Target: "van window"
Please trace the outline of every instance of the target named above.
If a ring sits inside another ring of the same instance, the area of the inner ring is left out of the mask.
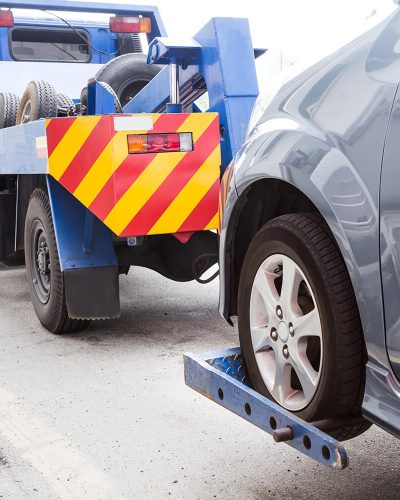
[[[70,29],[40,28],[19,27],[12,30],[10,36],[10,53],[13,58],[18,61],[67,62],[77,62],[86,63],[90,61],[91,57],[91,51],[88,43],[89,39],[88,33],[83,30],[77,30],[78,33]]]

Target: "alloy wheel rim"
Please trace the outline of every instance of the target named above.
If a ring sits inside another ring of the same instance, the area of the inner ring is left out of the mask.
[[[250,330],[253,350],[260,374],[272,397],[283,407],[292,411],[299,411],[305,408],[312,400],[316,392],[321,374],[323,359],[323,349],[321,319],[313,291],[307,278],[298,264],[289,257],[281,254],[274,254],[265,259],[258,269],[253,282],[250,300]]]

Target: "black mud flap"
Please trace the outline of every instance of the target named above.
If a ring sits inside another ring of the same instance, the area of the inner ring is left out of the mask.
[[[69,317],[75,319],[110,319],[120,317],[119,282],[119,271],[118,266],[74,269],[64,271],[64,282],[67,308]]]

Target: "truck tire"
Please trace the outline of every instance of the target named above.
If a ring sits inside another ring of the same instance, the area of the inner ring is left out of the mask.
[[[365,370],[366,356],[361,324],[353,288],[343,259],[330,232],[322,218],[313,214],[290,214],[275,218],[260,229],[249,246],[241,272],[238,299],[238,319],[240,343],[249,376],[255,389],[306,421],[315,421],[329,418],[361,416],[361,406],[365,384]],[[364,432],[371,424],[363,421],[359,424],[335,430],[331,435],[340,440],[352,438]]]
[[[25,255],[27,276],[32,303],[37,316],[44,327],[51,332],[57,334],[80,332],[89,324],[89,320],[70,319],[68,315],[65,296],[63,275],[61,271],[49,199],[47,194],[42,188],[34,189],[29,204],[25,224]]]
[[[0,129],[10,127],[15,125],[20,101],[20,98],[14,94],[7,92],[3,93],[0,93]]]
[[[74,102],[71,98],[66,95],[61,93],[57,93],[56,97],[57,101],[57,116],[67,116],[71,113],[68,111],[72,110],[74,113],[75,111],[75,104]]]
[[[124,54],[106,63],[98,72],[95,76],[96,80],[107,83],[116,93],[123,107],[150,81],[159,73],[163,66],[159,65],[151,65],[147,64],[147,57],[143,54],[133,53],[135,54]],[[81,96],[81,103],[87,107],[87,90],[83,89]]]
[[[31,81],[28,85],[21,99],[18,111],[16,122],[17,124],[21,124],[45,118],[56,117],[58,112],[57,103],[57,95],[55,90],[51,84],[43,81]]]

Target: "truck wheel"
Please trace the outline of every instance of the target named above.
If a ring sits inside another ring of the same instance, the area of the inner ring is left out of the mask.
[[[39,188],[34,191],[30,200],[25,223],[25,255],[27,275],[33,307],[42,325],[51,332],[58,334],[79,332],[89,324],[89,320],[80,320],[68,318],[64,289],[63,275],[61,271],[48,195],[44,190]]]
[[[45,118],[56,117],[58,109],[57,106],[57,97],[55,89],[49,83],[42,81],[31,81],[28,85],[21,99],[18,111],[16,122],[17,124],[21,124]]]
[[[360,319],[352,285],[342,257],[323,219],[313,214],[292,214],[278,217],[265,225],[257,234],[251,243],[245,258],[240,278],[238,302],[238,316],[240,341],[249,376],[256,390],[307,421],[314,421],[327,418],[359,416],[365,382],[365,349]],[[371,424],[365,423],[336,430],[330,434],[341,440],[348,439],[364,432]]]
[[[74,114],[75,112],[75,104],[73,100],[65,94],[59,93],[56,95],[57,103],[57,116],[67,116],[71,115],[71,110]]]
[[[107,83],[116,93],[123,107],[150,81],[159,73],[163,66],[159,65],[148,65],[146,55],[134,53],[136,54],[124,54],[110,61],[99,70],[95,77],[99,81]],[[81,103],[87,107],[87,92],[82,91],[81,98]]]
[[[0,93],[0,129],[10,127],[15,125],[16,123],[17,114],[20,101],[20,98],[14,94],[7,92],[3,93]]]

